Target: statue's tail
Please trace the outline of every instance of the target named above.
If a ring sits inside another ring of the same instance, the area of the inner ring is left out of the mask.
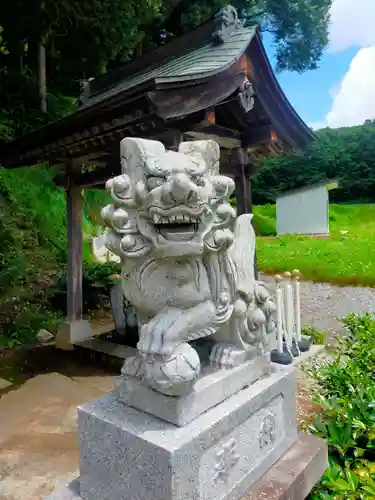
[[[234,235],[234,242],[228,250],[228,254],[236,264],[237,284],[237,294],[243,297],[247,303],[251,300],[254,292],[255,277],[254,266],[254,261],[256,241],[255,234],[252,224],[253,214],[243,214],[238,217],[235,224]]]

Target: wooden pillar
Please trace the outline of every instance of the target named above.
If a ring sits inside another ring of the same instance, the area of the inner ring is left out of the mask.
[[[246,148],[238,148],[238,159],[237,170],[235,178],[235,191],[237,203],[237,212],[239,216],[245,213],[252,213],[252,208],[251,185],[250,175],[248,167],[248,154]]]
[[[82,247],[83,243],[82,228],[82,209],[83,201],[80,187],[75,185],[70,178],[67,193],[67,261],[67,320],[70,322],[82,319],[82,290],[83,262]]]
[[[235,182],[235,191],[237,203],[237,214],[240,215],[247,213],[252,213],[251,189],[251,185],[250,176],[242,174],[243,175],[237,175],[234,180]]]
[[[238,165],[237,174],[235,178],[235,190],[237,205],[237,214],[240,215],[247,213],[252,213],[252,204],[251,181],[248,154],[246,148],[243,147],[238,150],[239,155],[238,157],[240,161]],[[259,279],[259,272],[257,266],[256,250],[255,249],[254,258],[254,271],[255,279]]]

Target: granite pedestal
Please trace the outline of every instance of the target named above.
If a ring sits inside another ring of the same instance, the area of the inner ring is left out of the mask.
[[[311,435],[300,433],[296,441],[292,446],[262,477],[250,490],[248,490],[241,500],[304,500],[308,495],[313,487],[323,474],[328,462],[327,451],[327,445],[323,440]],[[48,500],[81,500],[80,491],[79,478],[74,480],[66,487],[48,497]]]
[[[233,500],[240,499],[287,451],[297,441],[297,429],[295,411],[296,386],[294,369],[287,367],[274,367],[271,374],[243,389],[201,415],[182,428],[126,405],[111,394],[81,406],[78,411],[78,430],[80,457],[79,498],[85,500]],[[49,499],[63,500],[58,493]]]

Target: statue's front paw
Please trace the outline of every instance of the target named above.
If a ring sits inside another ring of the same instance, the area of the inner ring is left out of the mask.
[[[209,357],[211,365],[216,367],[223,368],[231,368],[239,365],[250,359],[256,355],[256,350],[249,348],[247,351],[232,344],[224,343],[215,343],[213,346]]]
[[[163,335],[155,336],[150,335],[140,339],[137,345],[137,349],[142,357],[147,358],[147,357],[157,355],[164,358],[171,356],[176,346],[180,342],[169,342],[163,338]]]
[[[184,338],[178,326],[177,327],[178,321],[181,316],[181,312],[177,310],[170,310],[163,314],[156,316],[147,324],[142,327],[140,333],[140,339],[137,345],[138,351],[144,356],[155,355],[159,355],[163,357],[167,357],[171,355],[176,347]]]
[[[154,356],[153,358],[150,357],[145,363],[145,370],[144,379],[147,385],[156,391],[171,396],[181,396],[189,393],[192,389],[200,373],[200,360],[196,351],[188,343],[182,343],[177,346],[169,357]]]
[[[144,367],[144,360],[136,356],[133,356],[126,359],[122,368],[121,373],[123,376],[128,377],[132,377],[140,379],[143,377]]]

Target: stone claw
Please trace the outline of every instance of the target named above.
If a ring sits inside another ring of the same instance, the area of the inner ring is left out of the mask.
[[[175,347],[181,342],[173,343],[165,341],[164,342],[159,339],[150,339],[146,338],[140,340],[137,345],[137,348],[140,354],[143,358],[147,358],[151,356],[157,356],[161,358],[166,359],[170,357],[174,351]]]
[[[251,357],[250,352],[243,349],[239,348],[232,344],[222,343],[216,343],[212,348],[209,357],[211,365],[221,368],[231,368],[239,365],[243,363]]]
[[[141,358],[136,356],[133,356],[126,359],[123,366],[121,370],[121,374],[126,377],[134,377],[140,379],[143,377],[143,366],[144,362]]]

